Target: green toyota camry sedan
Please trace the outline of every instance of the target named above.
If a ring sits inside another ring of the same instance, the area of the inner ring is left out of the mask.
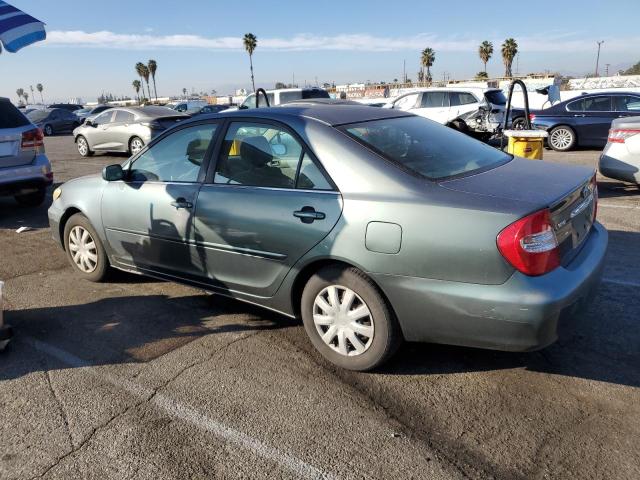
[[[312,343],[326,359],[344,368],[368,371],[391,357],[403,340],[441,343],[515,351],[539,349],[556,340],[558,326],[586,304],[600,280],[608,234],[596,220],[597,187],[592,169],[516,158],[424,118],[401,112],[364,106],[301,104],[200,116],[169,129],[124,163],[106,167],[101,174],[72,180],[56,189],[49,213],[51,229],[80,278],[104,281],[111,267],[196,286],[301,319]]]

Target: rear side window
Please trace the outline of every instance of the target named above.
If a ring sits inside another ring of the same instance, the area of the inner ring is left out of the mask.
[[[313,89],[309,90],[303,90],[302,93],[302,99],[324,98],[330,98],[330,96],[328,92],[324,90],[318,89]]]
[[[116,111],[115,116],[114,122],[117,123],[133,123],[134,117],[134,115],[128,112],[124,111]]]
[[[450,106],[455,106],[472,104],[477,103],[477,99],[471,94],[466,92],[449,92]]]
[[[11,103],[8,101],[0,101],[0,129],[7,128],[12,128],[21,127],[29,124],[29,120]]]
[[[506,105],[507,99],[503,92],[500,90],[490,91],[485,93],[485,97],[487,101],[494,105]]]
[[[447,92],[425,92],[422,96],[421,108],[435,108],[439,107],[448,106]]]
[[[359,124],[346,125],[339,127],[354,139],[405,170],[432,180],[441,180],[448,177],[465,175],[494,168],[508,162],[512,157],[496,149],[449,128],[441,126],[422,117],[413,116],[364,122]]]
[[[301,92],[299,91],[293,91],[289,92],[280,92],[279,95],[280,99],[280,103],[282,104],[300,99],[301,97]]]
[[[623,112],[636,112],[640,113],[640,97],[628,96],[618,96],[614,98],[615,110]]]

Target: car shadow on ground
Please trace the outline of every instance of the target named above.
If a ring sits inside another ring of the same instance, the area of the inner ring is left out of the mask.
[[[640,188],[638,185],[634,185],[630,183],[626,183],[608,179],[604,181],[600,180],[598,183],[598,196],[603,199],[608,198],[622,198],[626,197],[633,198],[640,198]]]
[[[0,229],[17,229],[24,226],[37,229],[44,228],[48,228],[49,224],[48,220],[47,211],[52,201],[51,194],[53,189],[49,188],[44,203],[37,207],[29,207],[20,205],[11,197],[0,197]]]

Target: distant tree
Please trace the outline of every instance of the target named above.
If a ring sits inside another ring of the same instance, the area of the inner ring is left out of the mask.
[[[19,99],[19,103],[22,103],[22,101],[24,94],[24,89],[22,88],[18,88],[16,91],[16,93]]]
[[[424,81],[424,70],[422,69],[420,69],[417,73],[418,82],[421,83],[425,82]]]
[[[640,62],[639,62],[634,65],[628,69],[623,71],[622,74],[625,75],[640,75]]]
[[[157,92],[155,76],[157,69],[157,63],[155,60],[151,59],[148,61],[148,65],[147,67],[151,76],[154,86],[154,93],[155,99],[157,102]]]
[[[138,74],[147,84],[147,89],[149,94],[149,98],[151,98],[150,88],[149,81],[149,70],[147,66],[141,62],[137,62],[135,66],[135,69]],[[142,89],[143,91],[144,94],[144,85]]]
[[[29,95],[28,92],[25,91],[23,94],[23,96],[25,100],[25,104],[28,104]]]
[[[513,61],[518,52],[518,46],[516,42],[513,38],[508,38],[502,45],[501,50],[504,66],[505,64],[505,77],[512,78],[512,69],[511,69]]]
[[[252,62],[252,56],[254,52],[257,47],[257,37],[251,33],[246,33],[243,38],[243,44],[245,49],[249,55],[250,59],[250,64],[251,78],[253,90],[255,93],[255,87],[254,74]]]
[[[421,66],[426,68],[426,73],[423,78],[426,82],[431,83],[432,79],[430,68],[435,61],[435,51],[431,48],[427,47],[422,51],[421,56]]]
[[[275,85],[275,89],[282,89],[286,88],[286,84],[282,82],[276,82]]]
[[[39,82],[36,86],[37,91],[40,93],[41,99],[41,103],[44,104],[43,95],[43,85],[40,83]]]
[[[183,88],[182,90],[183,96],[185,96],[186,98],[187,92],[187,88]]]
[[[487,80],[489,77],[486,71],[481,71],[477,73],[475,77],[476,80]]]
[[[484,63],[484,72],[486,73],[487,69],[486,66],[488,62],[492,56],[494,51],[493,46],[491,42],[485,40],[480,44],[478,52],[482,62]]]
[[[394,78],[393,81],[393,83],[398,83],[398,79],[396,78]]]
[[[141,82],[138,80],[134,80],[132,83],[132,85],[136,93],[136,97],[139,103],[139,94],[141,86]]]

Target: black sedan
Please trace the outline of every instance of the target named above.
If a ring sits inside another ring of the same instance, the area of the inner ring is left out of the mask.
[[[50,109],[34,110],[26,114],[27,117],[32,123],[41,128],[45,135],[49,136],[54,134],[64,132],[70,132],[80,125],[80,121],[75,114],[67,110],[54,108],[56,109]]]
[[[640,94],[631,92],[604,92],[606,93],[585,94],[559,103],[547,109],[532,111],[530,115],[532,126],[538,129],[542,129],[548,132],[548,146],[557,151],[568,151],[578,146],[603,148],[607,142],[608,133],[612,121],[617,118],[640,115]],[[523,122],[524,118],[514,114],[514,129]]]
[[[206,105],[204,106],[195,106],[190,108],[183,112],[184,113],[192,117],[198,115],[205,114],[218,113],[229,108],[229,105]]]

